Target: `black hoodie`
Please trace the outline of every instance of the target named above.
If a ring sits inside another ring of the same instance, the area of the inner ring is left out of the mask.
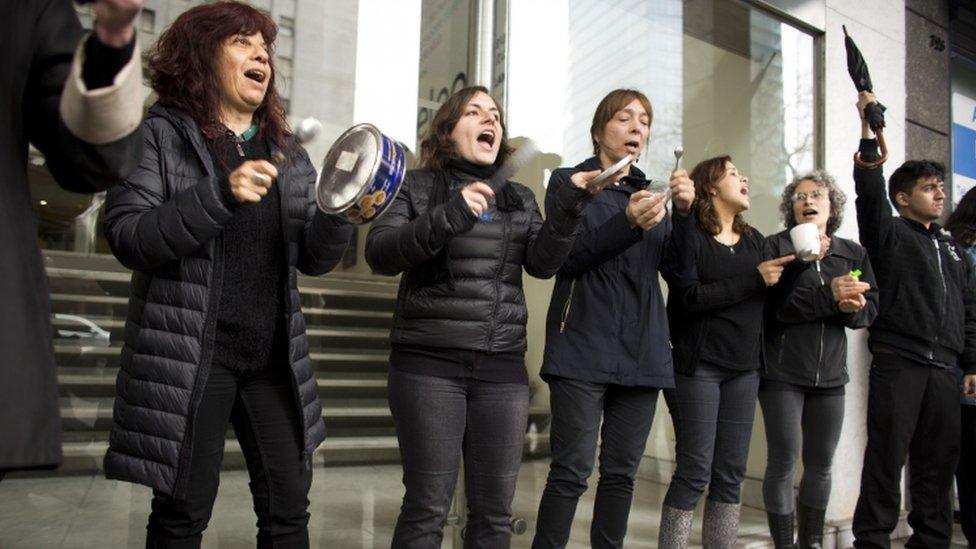
[[[855,167],[856,208],[861,243],[867,250],[876,274],[880,290],[880,313],[870,329],[869,343],[874,352],[880,346],[889,348],[900,355],[919,362],[949,367],[959,365],[967,374],[976,374],[976,285],[972,266],[965,252],[941,227],[932,222],[928,228],[915,221],[893,216],[889,206],[882,168],[868,169]],[[877,140],[862,139],[860,145],[861,157],[868,161],[878,158]]]

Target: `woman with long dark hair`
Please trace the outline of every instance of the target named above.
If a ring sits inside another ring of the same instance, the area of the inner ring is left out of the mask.
[[[552,462],[540,505],[533,548],[565,548],[579,499],[592,472],[599,442],[599,474],[589,541],[594,548],[622,547],[626,533],[635,477],[646,443],[660,389],[674,387],[666,310],[656,271],[666,268],[665,246],[671,231],[671,221],[665,210],[666,193],[646,190],[649,183],[637,166],[628,166],[616,175],[617,182],[596,196],[587,208],[570,254],[558,272],[548,314],[542,375],[550,389]],[[605,96],[596,108],[590,131],[595,155],[572,168],[554,170],[546,194],[554,199],[575,173],[609,168],[629,155],[637,159],[644,150],[650,132],[653,113],[649,99],[637,90],[617,89]],[[673,174],[671,186],[676,210],[686,215],[693,199],[693,184],[683,169]]]
[[[399,442],[406,490],[393,538],[393,548],[440,548],[444,525],[463,455],[468,516],[464,547],[502,548],[509,546],[511,510],[527,422],[528,380],[525,364],[527,310],[522,285],[522,271],[539,278],[552,277],[568,255],[587,195],[584,184],[600,172],[580,172],[559,193],[544,222],[531,190],[512,181],[495,191],[485,183],[511,153],[500,107],[482,86],[459,89],[439,108],[420,147],[422,169],[409,171],[402,189],[387,212],[371,226],[366,243],[366,260],[375,271],[389,276],[402,273],[391,336],[389,399]]]
[[[956,473],[956,484],[960,510],[960,523],[964,534],[970,546],[976,546],[976,394],[964,394],[961,399],[961,432],[960,455]],[[949,231],[968,256],[971,263],[976,265],[976,189],[970,189],[959,202],[946,222],[945,229]]]
[[[297,290],[297,274],[322,275],[338,264],[352,230],[343,220],[317,211],[314,199],[315,171],[303,149],[288,131],[276,89],[272,50],[277,30],[269,16],[241,2],[219,2],[194,7],[178,17],[147,54],[150,85],[159,97],[141,127],[146,146],[139,170],[107,194],[106,233],[115,256],[133,271],[112,430],[105,465],[107,477],[145,484],[154,489],[147,533],[147,547],[199,547],[216,496],[227,425],[231,421],[248,466],[260,547],[307,547],[312,455],[326,435]],[[279,151],[286,160],[272,164]]]
[[[821,548],[825,513],[830,496],[832,459],[840,437],[844,414],[844,388],[849,378],[846,357],[847,341],[845,328],[857,329],[869,326],[877,314],[878,287],[864,247],[834,234],[842,222],[846,197],[831,175],[819,170],[796,177],[784,190],[780,207],[786,229],[766,239],[773,257],[795,252],[789,232],[799,223],[814,223],[821,237],[821,255],[809,263],[797,259],[786,266],[780,282],[766,294],[764,337],[764,366],[759,393],[767,441],[767,459],[762,491],[770,530],[776,549],[794,548],[794,478],[797,461],[802,460],[803,472],[797,499],[798,545],[801,549]]]
[[[668,310],[672,337],[676,387],[665,392],[676,431],[676,467],[664,501],[658,544],[663,548],[687,547],[693,511],[706,486],[709,490],[703,518],[702,542],[708,548],[734,547],[738,526],[741,484],[744,479],[759,381],[763,301],[766,287],[774,285],[793,255],[767,260],[768,252],[761,233],[747,224],[741,214],[750,207],[748,178],[740,173],[728,155],[699,162],[690,174],[695,186],[694,216],[674,216],[670,243],[681,268],[665,273],[669,287]]]

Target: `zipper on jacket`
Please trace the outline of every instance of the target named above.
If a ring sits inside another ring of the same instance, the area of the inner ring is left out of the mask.
[[[777,362],[778,367],[782,368],[783,360],[783,355],[785,350],[785,346],[786,330],[784,330],[781,334],[778,353]]]
[[[820,376],[821,378],[821,367],[823,356],[825,332],[825,321],[821,318],[820,327],[820,336],[818,356],[816,371],[815,386],[819,386]],[[825,282],[822,273],[820,260],[816,260],[815,264],[821,286],[825,286]]]
[[[234,140],[237,152],[241,158],[245,158],[245,153],[242,147],[242,143],[243,141],[241,137],[237,135],[234,135]]]
[[[934,336],[934,343],[938,345],[939,339],[939,335],[945,322],[945,316],[947,305],[948,291],[942,264],[942,256],[937,237],[933,236],[932,241],[934,245],[936,253],[936,260],[938,268],[943,291],[943,296],[940,313],[941,320],[939,330],[937,330]],[[935,345],[933,347],[930,358],[930,360],[934,358]]]
[[[223,281],[223,268],[224,244],[223,231],[217,235],[214,245],[214,255],[211,265],[211,275],[208,287],[208,303],[201,338],[200,362],[194,377],[194,382],[191,392],[186,421],[187,428],[185,432],[178,459],[177,474],[173,489],[175,497],[181,497],[186,492],[189,475],[196,418],[213,362],[213,351],[218,309]]]
[[[301,456],[303,465],[306,469],[311,469],[311,454],[308,434],[310,425],[306,425],[303,405],[299,385],[292,367],[290,350],[291,340],[290,318],[291,314],[291,267],[289,263],[287,250],[289,245],[288,228],[288,221],[289,217],[288,206],[289,197],[286,184],[275,184],[279,195],[280,225],[285,253],[285,260],[286,280],[284,286],[284,296],[286,311],[282,314],[285,325],[285,336],[287,340],[285,344],[285,357],[290,375],[289,379],[297,410],[300,417],[300,425],[303,443]],[[298,293],[297,278],[298,274],[296,265],[296,284],[295,289]],[[301,299],[299,293],[298,307],[301,313]],[[281,153],[278,151],[272,151],[272,155]],[[288,181],[283,176],[280,181]],[[240,151],[240,140],[238,140],[238,148]],[[311,355],[311,348],[307,353]],[[286,168],[281,168],[283,173]]]
[[[489,320],[489,332],[486,351],[492,351],[493,338],[495,329],[496,322],[495,318],[499,303],[500,297],[499,287],[500,285],[500,279],[504,271],[509,241],[511,222],[511,213],[507,213],[504,217],[503,232],[503,246],[502,253],[500,258],[498,270],[494,278],[494,296],[491,313]]]
[[[560,324],[559,332],[564,333],[565,331],[566,323],[571,306],[571,303],[574,293],[576,279],[572,279],[571,284],[570,291],[567,299],[563,307]]]

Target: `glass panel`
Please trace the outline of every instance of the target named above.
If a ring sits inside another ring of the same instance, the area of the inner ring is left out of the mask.
[[[140,14],[139,25],[139,30],[145,33],[155,33],[155,11],[144,7]]]
[[[673,148],[681,144],[685,150],[683,166],[689,169],[698,161],[721,154],[731,154],[738,167],[751,178],[753,199],[748,220],[766,234],[778,228],[778,194],[795,172],[813,169],[815,117],[814,103],[813,38],[743,4],[717,0],[556,0],[544,3],[510,2],[507,98],[510,134],[535,138],[542,150],[551,154],[552,165],[574,165],[593,154],[589,128],[595,108],[602,97],[613,88],[630,87],[643,91],[651,99],[654,115],[650,143],[638,166],[654,179],[666,179],[674,165]],[[538,21],[549,21],[545,32],[539,32]]]
[[[294,37],[294,25],[295,23],[293,18],[285,16],[282,16],[279,21],[279,25],[278,34],[279,38],[288,37]]]
[[[954,58],[951,65],[952,117],[951,137],[952,143],[952,154],[951,197],[953,208],[957,205],[967,191],[976,185],[976,64],[963,58]]]
[[[469,81],[469,42],[471,14],[471,2],[467,0],[422,0],[421,5],[420,65],[419,70],[419,94],[417,124],[417,134],[418,140],[424,135],[437,108],[454,92],[466,86]]]
[[[306,117],[315,117],[324,124],[320,137],[305,146],[317,167],[335,138],[354,124],[367,121],[375,124],[385,133],[413,150],[433,111],[450,93],[468,83],[470,0],[417,0],[392,2],[387,0],[319,0],[315,2],[288,0],[255,0],[249,3],[270,13],[279,23],[279,36],[276,46],[279,92],[293,126]],[[44,158],[32,149],[30,175],[39,221],[39,237],[44,248],[85,253],[110,253],[99,226],[102,199],[62,191],[44,168]],[[143,11],[138,27],[142,48],[148,48],[168,25],[185,10],[202,1],[159,0]],[[369,273],[362,256],[364,231],[358,231],[360,241],[354,243],[339,270]],[[93,15],[91,5],[75,7],[83,23],[90,27]],[[391,47],[395,47],[395,60],[391,60]]]

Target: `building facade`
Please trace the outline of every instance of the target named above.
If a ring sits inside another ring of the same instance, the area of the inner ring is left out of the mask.
[[[747,220],[767,235],[780,229],[779,194],[793,176],[820,167],[833,173],[850,198],[841,236],[857,240],[851,158],[859,139],[856,93],[847,73],[842,29],[845,25],[869,63],[877,95],[888,108],[889,171],[908,158],[934,158],[951,166],[953,201],[976,182],[976,8],[971,0],[484,0],[256,0],[250,3],[270,13],[281,29],[275,53],[280,87],[292,124],[310,115],[322,121],[324,131],[308,148],[316,164],[339,133],[358,122],[372,122],[414,152],[437,107],[452,92],[468,84],[486,84],[505,107],[510,138],[535,140],[543,153],[515,177],[542,197],[549,172],[559,166],[574,165],[592,154],[588,125],[597,103],[606,92],[622,86],[646,92],[655,109],[650,144],[639,165],[651,178],[666,179],[674,161],[673,148],[681,144],[686,168],[705,158],[728,153],[751,180],[752,207]],[[843,437],[835,459],[835,483],[828,516],[837,546],[848,546],[864,444],[869,358],[864,333],[850,333],[850,381]],[[99,231],[100,202],[60,191],[45,172],[43,158],[33,152],[31,172],[42,247],[80,255],[109,253]],[[533,374],[534,405],[547,405],[546,386],[538,379],[550,282],[525,278],[531,321],[527,362]],[[643,477],[667,482],[673,468],[674,435],[662,399],[641,469]],[[148,47],[181,12],[200,2],[193,0],[148,0],[138,28],[142,47]],[[744,503],[762,508],[760,485],[765,461],[765,437],[757,414]],[[362,257],[363,229],[341,268],[347,276],[371,277]],[[91,8],[78,7],[82,22],[91,25]]]

